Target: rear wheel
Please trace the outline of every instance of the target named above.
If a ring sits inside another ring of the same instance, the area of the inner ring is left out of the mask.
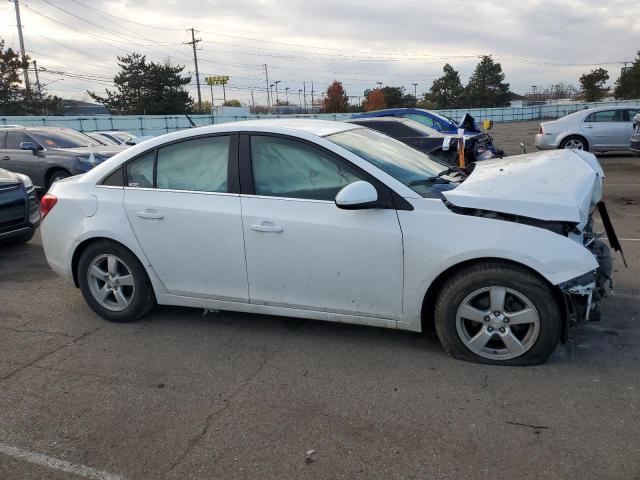
[[[77,275],[82,293],[89,306],[97,313],[108,320],[116,322],[126,322],[133,321],[141,317],[155,306],[155,298],[151,284],[144,269],[136,257],[128,249],[117,243],[105,240],[91,244],[82,254],[78,264]]]
[[[436,302],[435,317],[436,331],[445,350],[456,358],[479,363],[510,365],[529,365],[543,362],[553,351],[559,340],[561,327],[561,312],[551,289],[541,278],[521,267],[507,263],[493,262],[473,266],[455,274],[445,283]]]
[[[575,136],[570,136],[566,138],[562,141],[560,145],[560,149],[571,149],[584,150],[588,150],[588,145],[586,140],[582,137],[574,135]]]

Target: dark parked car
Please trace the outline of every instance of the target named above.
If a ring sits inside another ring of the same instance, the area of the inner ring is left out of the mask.
[[[442,133],[415,121],[406,118],[390,117],[374,117],[372,118],[361,118],[349,120],[349,123],[353,123],[376,130],[432,155],[451,165],[457,165],[457,139],[449,135]],[[472,137],[465,138],[465,158],[467,163],[493,158],[493,154],[488,148],[490,138],[485,134],[478,134]]]
[[[30,178],[37,189],[48,189],[53,182],[70,176],[84,173],[103,161],[124,149],[119,146],[104,146],[86,135],[71,129],[60,127],[19,127],[13,126],[0,128],[0,168],[4,168],[17,173],[25,174]]]
[[[630,150],[640,155],[640,112],[634,116],[633,121],[633,134],[630,140]]]
[[[34,187],[30,179],[26,175],[18,174],[0,168],[0,243],[8,244],[25,243],[31,239],[40,223],[40,217],[39,206]]]
[[[464,129],[464,139],[476,137],[479,135],[483,135],[487,142],[487,149],[491,152],[493,157],[503,157],[504,151],[494,145],[491,137],[480,130],[474,118],[469,113],[465,114],[459,123],[450,118],[436,112],[419,108],[394,108],[354,114],[352,118],[356,119],[386,117],[406,118],[417,122],[446,134],[456,135],[459,129]]]

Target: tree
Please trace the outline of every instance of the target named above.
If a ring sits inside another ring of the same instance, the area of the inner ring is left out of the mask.
[[[640,51],[637,52],[637,57],[630,67],[624,70],[620,77],[618,78],[614,92],[614,96],[618,99],[636,99],[640,98]]]
[[[342,113],[347,111],[348,107],[348,98],[341,82],[334,80],[327,88],[323,104],[323,110],[327,113]]]
[[[609,92],[610,87],[605,87],[605,84],[609,78],[608,71],[602,68],[595,69],[592,69],[591,72],[583,74],[580,78],[581,90],[579,97],[586,102],[595,102],[603,99],[605,95]]]
[[[486,55],[481,57],[480,61],[477,65],[465,89],[463,95],[466,106],[471,107],[497,107],[510,105],[510,97],[509,84],[504,82],[505,76],[502,70],[500,63],[496,63],[490,55]]]
[[[56,106],[60,100],[58,97],[47,95],[43,88],[40,93],[33,88],[27,91],[22,84],[21,78],[23,65],[19,52],[14,51],[10,48],[5,50],[4,45],[4,39],[0,39],[0,114],[9,115],[46,114],[55,110]],[[30,60],[28,56],[26,59],[28,65]]]
[[[19,54],[10,48],[4,50],[4,39],[0,39],[0,114],[5,115],[18,115],[22,113],[22,106],[20,105],[24,98],[20,76],[20,69],[22,69],[22,62]]]
[[[241,104],[239,100],[235,99],[231,99],[224,102],[224,106],[233,107],[241,107]]]
[[[106,89],[104,97],[92,92],[88,92],[91,97],[97,101],[104,104],[113,112],[121,114],[179,114],[191,111],[193,102],[184,86],[190,83],[191,77],[180,76],[185,66],[147,62],[146,57],[135,52],[124,57],[118,57],[118,64],[120,71],[114,78],[115,91]]]
[[[460,108],[462,105],[462,97],[464,90],[459,74],[448,62],[443,68],[444,75],[435,80],[432,85],[429,92],[425,94],[425,101],[437,108]]]
[[[379,110],[387,108],[386,100],[384,95],[380,89],[373,90],[369,90],[365,91],[365,95],[366,99],[363,103],[363,107],[365,111],[372,111]]]

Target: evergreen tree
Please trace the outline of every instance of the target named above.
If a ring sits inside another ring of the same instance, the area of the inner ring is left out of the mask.
[[[97,101],[106,105],[112,113],[127,114],[178,114],[190,112],[193,102],[184,86],[190,83],[192,77],[184,77],[180,76],[185,67],[146,61],[146,56],[135,53],[123,57],[118,57],[119,72],[114,78],[115,91],[106,89],[104,97],[92,92],[88,92],[91,97]]]
[[[587,102],[596,102],[603,99],[605,95],[609,92],[610,87],[605,87],[605,84],[609,77],[608,71],[602,68],[592,69],[589,73],[583,74],[579,79],[581,86],[580,99],[581,99]]]
[[[637,57],[629,69],[622,73],[616,83],[614,94],[617,99],[636,99],[640,98],[640,51],[637,52]]]
[[[509,106],[511,95],[509,89],[509,84],[504,82],[505,76],[502,70],[500,63],[496,63],[490,55],[480,57],[481,58],[464,90],[464,99],[467,107],[494,107]]]
[[[462,105],[462,97],[464,89],[461,82],[459,74],[448,62],[443,68],[444,75],[434,81],[429,92],[424,95],[425,101],[437,108],[460,108]]]

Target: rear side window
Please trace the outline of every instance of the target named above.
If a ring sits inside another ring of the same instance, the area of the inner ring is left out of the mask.
[[[196,139],[173,144],[159,149],[157,160],[157,188],[164,189],[210,192],[228,192],[227,179],[227,173],[230,145],[230,136],[220,136]]]
[[[251,155],[255,189],[256,195],[333,201],[340,189],[353,182],[364,179],[363,175],[354,168],[326,153],[318,149],[298,141],[268,136],[252,136],[251,141]]]
[[[400,138],[416,136],[416,132],[401,122],[393,122],[372,122],[372,128],[388,135],[395,138]]]
[[[422,124],[432,128],[436,128],[437,130],[441,130],[441,125],[436,121],[429,117],[425,115],[413,114],[407,114],[402,117],[416,121]]]
[[[129,187],[148,188],[153,188],[153,175],[155,155],[155,151],[151,151],[144,155],[129,163],[126,168],[127,172],[127,184]]]
[[[607,111],[603,111],[595,112],[589,115],[585,121],[585,122],[589,123],[596,122],[618,122],[623,121],[623,110],[609,110]]]
[[[23,132],[17,131],[8,131],[6,139],[6,149],[12,149],[19,150],[21,142],[28,142],[35,143],[33,139],[30,136]]]

